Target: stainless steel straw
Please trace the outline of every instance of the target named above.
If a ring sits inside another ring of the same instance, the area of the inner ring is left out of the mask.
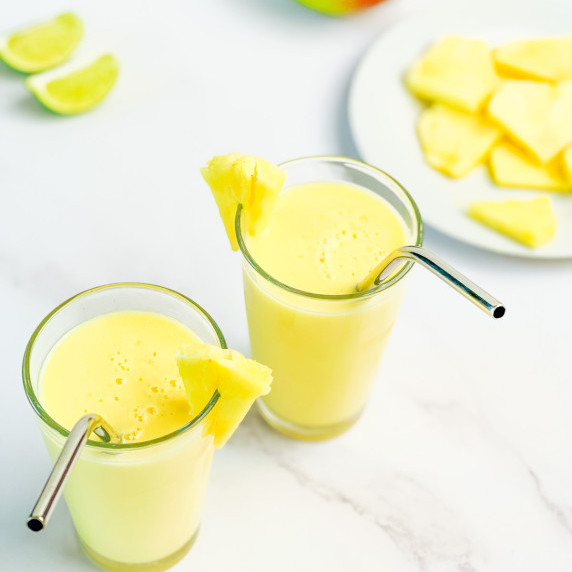
[[[416,246],[405,246],[396,250],[386,257],[371,274],[358,284],[357,291],[367,290],[374,285],[378,285],[391,276],[395,269],[406,260],[416,262],[430,271],[465,297],[482,310],[494,318],[501,318],[505,313],[505,306],[499,301],[429,250]]]
[[[95,414],[87,414],[80,419],[71,430],[42,491],[28,518],[27,523],[28,528],[33,531],[40,531],[46,526],[61,495],[63,487],[89,436],[93,431],[103,442],[120,442],[121,439],[103,418]]]

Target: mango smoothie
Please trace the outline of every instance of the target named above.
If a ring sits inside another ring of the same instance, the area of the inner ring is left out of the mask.
[[[258,402],[262,415],[274,427],[290,436],[305,439],[325,439],[341,433],[356,421],[365,405],[384,349],[399,309],[405,286],[403,278],[409,268],[405,266],[394,275],[388,284],[365,292],[356,293],[356,285],[392,251],[406,244],[421,244],[421,224],[416,207],[399,185],[380,171],[351,160],[332,158],[309,158],[281,165],[288,174],[287,187],[280,193],[265,231],[253,236],[244,234],[237,216],[237,233],[244,258],[244,291],[253,358],[273,368],[274,380],[271,392]]]
[[[177,367],[175,356],[181,346],[199,341],[194,333],[177,321],[157,313],[129,311],[105,314],[84,322],[67,333],[50,352],[41,374],[40,399],[48,413],[67,429],[71,429],[77,420],[87,412],[100,414],[127,441],[147,441],[168,434],[192,420],[191,409]]]
[[[142,285],[118,285],[92,291],[79,300],[72,300],[56,311],[35,335],[25,360],[25,377],[34,393],[30,398],[42,420],[41,429],[53,461],[63,446],[65,433],[87,412],[101,415],[124,439],[120,444],[101,444],[94,435],[83,451],[64,489],[66,501],[83,547],[94,560],[108,570],[164,570],[182,557],[192,545],[198,531],[213,451],[213,437],[204,431],[204,421],[192,424],[197,411],[192,411],[177,366],[176,356],[181,347],[203,341],[225,347],[224,338],[212,320],[190,301],[161,288]]]

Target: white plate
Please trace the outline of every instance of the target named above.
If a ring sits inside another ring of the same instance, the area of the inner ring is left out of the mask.
[[[432,10],[422,12],[384,33],[374,44],[360,63],[352,81],[349,100],[349,117],[352,133],[359,153],[365,161],[391,174],[409,191],[417,202],[425,222],[442,232],[461,241],[493,251],[532,258],[572,258],[572,195],[565,196],[552,193],[498,188],[492,183],[485,168],[480,166],[462,180],[453,180],[430,168],[424,161],[415,132],[415,125],[421,106],[405,88],[403,82],[404,73],[429,45],[444,35],[455,34],[483,38],[492,46],[519,38],[570,33],[572,18],[572,4],[553,4],[547,0],[539,0],[534,8],[528,5],[524,11],[516,0],[474,0],[468,1],[456,0],[451,4],[439,4]],[[467,205],[474,200],[490,200],[532,197],[546,193],[552,197],[559,225],[556,238],[546,246],[536,249],[529,249],[471,220],[466,214]]]

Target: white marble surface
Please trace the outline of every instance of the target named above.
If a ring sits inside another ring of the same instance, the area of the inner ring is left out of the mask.
[[[19,76],[0,66],[0,382],[1,505],[0,516],[0,570],[10,572],[39,570],[64,572],[94,569],[77,546],[69,516],[62,502],[46,532],[34,535],[25,528],[25,517],[50,467],[21,384],[20,366],[23,349],[35,325],[56,303],[89,286],[120,280],[148,281],[179,289],[209,309],[221,326],[231,346],[248,351],[239,262],[228,247],[213,203],[199,176],[198,167],[213,154],[236,150],[259,154],[276,161],[309,154],[354,154],[345,117],[346,94],[353,67],[377,34],[430,0],[394,0],[357,18],[342,21],[320,17],[287,0],[98,1],[23,0],[0,4],[0,27],[6,29],[71,7],[84,17],[88,33],[82,52],[113,51],[121,59],[122,76],[112,96],[98,111],[68,120],[47,114],[26,94]],[[353,430],[326,444],[301,444],[276,435],[253,413],[229,444],[216,455],[201,534],[193,550],[174,570],[374,571],[565,572],[572,570],[572,425],[571,320],[572,263],[535,262],[497,256],[458,244],[429,230],[426,243],[506,302],[507,318],[494,323],[421,270],[416,270],[366,413]]]

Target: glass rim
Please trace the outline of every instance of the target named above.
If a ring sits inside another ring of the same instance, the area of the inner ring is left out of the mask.
[[[365,291],[358,291],[346,294],[322,294],[303,290],[287,285],[266,272],[256,261],[249,251],[243,236],[241,223],[242,219],[242,204],[239,204],[235,217],[235,232],[240,251],[248,264],[261,276],[274,285],[291,293],[313,299],[341,301],[364,299],[375,295],[387,289],[400,280],[409,272],[414,263],[410,261],[406,262],[390,279]],[[407,190],[397,181],[386,172],[365,162],[341,156],[317,155],[297,158],[280,163],[277,167],[284,167],[303,162],[320,161],[349,164],[354,168],[368,171],[383,182],[389,181],[403,193],[406,200],[399,197],[413,212],[415,219],[416,240],[414,246],[421,246],[423,238],[423,224],[419,208]]]
[[[163,293],[173,297],[196,310],[209,324],[213,329],[221,348],[226,349],[227,345],[221,330],[213,318],[198,304],[191,299],[176,291],[165,287],[147,283],[133,282],[117,282],[94,287],[83,291],[65,300],[46,315],[36,328],[27,344],[24,354],[22,368],[22,374],[24,387],[27,398],[37,416],[52,429],[65,439],[69,436],[70,431],[61,425],[51,417],[43,407],[33,387],[30,372],[30,357],[34,348],[35,341],[49,321],[59,312],[74,302],[95,293],[116,288],[140,288],[146,290]],[[86,445],[102,450],[110,450],[123,451],[140,449],[168,441],[186,432],[199,424],[202,419],[208,415],[218,401],[220,395],[216,389],[210,400],[200,412],[186,424],[167,434],[150,440],[127,443],[108,443],[88,439]]]

